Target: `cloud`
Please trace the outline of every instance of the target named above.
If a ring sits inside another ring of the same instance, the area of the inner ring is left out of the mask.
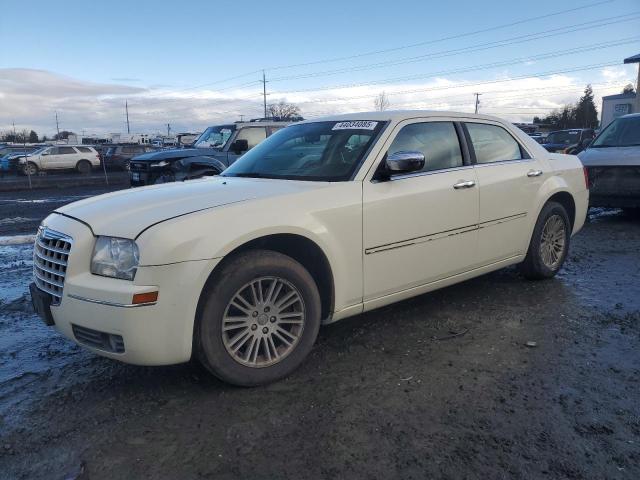
[[[90,133],[122,132],[125,128],[124,103],[128,102],[132,132],[156,133],[166,131],[166,124],[170,122],[173,131],[199,131],[212,124],[262,116],[261,86],[241,87],[234,89],[199,89],[176,91],[162,85],[142,87],[127,85],[136,79],[113,79],[124,83],[101,83],[89,82],[48,71],[12,68],[0,70],[0,131],[9,129],[13,120],[19,129],[34,129],[40,134],[51,135],[55,130],[55,111],[59,116],[61,129]],[[584,78],[565,74],[541,77],[515,78],[506,70],[483,80],[468,80],[439,77],[419,82],[352,86],[347,88],[305,89],[276,82],[271,82],[268,103],[284,100],[298,104],[306,119],[330,114],[372,110],[375,97],[383,90],[387,93],[392,109],[425,109],[473,112],[476,92],[480,92],[480,112],[501,116],[515,122],[530,122],[534,116],[543,116],[554,108],[577,101],[587,82]],[[600,96],[619,92],[624,84],[634,81],[634,69],[610,67],[589,73],[589,80],[593,85],[597,107],[601,105]]]

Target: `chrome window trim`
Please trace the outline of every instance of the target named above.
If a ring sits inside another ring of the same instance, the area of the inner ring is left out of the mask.
[[[74,299],[87,302],[101,305],[117,307],[124,308],[134,308],[146,306],[154,305],[158,302],[149,302],[137,304],[126,304],[115,302],[94,299],[73,294],[68,294],[67,296]]]
[[[462,166],[428,171],[403,174],[392,176],[387,180],[372,180],[371,183],[386,183],[398,180],[402,180],[412,178],[438,174],[447,172],[469,170],[473,168],[473,165],[464,165]]]
[[[487,167],[495,165],[509,164],[516,163],[524,163],[531,162],[535,160],[534,158],[528,158],[528,159],[506,160],[502,160],[493,162],[483,163],[477,163],[473,166],[476,167]]]

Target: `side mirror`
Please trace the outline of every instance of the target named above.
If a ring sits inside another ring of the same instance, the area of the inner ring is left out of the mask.
[[[425,164],[425,157],[423,153],[416,151],[401,151],[388,155],[386,161],[386,167],[389,173],[408,173],[421,170]]]
[[[233,142],[233,143],[230,148],[230,150],[237,154],[248,151],[248,140],[244,139],[238,139]]]
[[[42,152],[41,155],[44,156],[49,155],[49,153],[47,152]]]

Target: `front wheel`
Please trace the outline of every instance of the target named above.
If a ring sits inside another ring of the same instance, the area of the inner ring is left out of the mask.
[[[90,162],[86,160],[81,160],[77,163],[76,167],[77,171],[82,174],[88,174],[92,171],[92,166]]]
[[[548,202],[543,208],[536,223],[525,260],[520,266],[521,271],[526,278],[533,279],[545,279],[554,277],[564,263],[569,249],[571,229],[571,224],[567,212],[561,204],[554,202]]]
[[[38,173],[38,168],[36,164],[32,162],[27,162],[23,167],[23,171],[24,175],[30,176],[35,175]]]
[[[198,344],[199,359],[208,370],[223,381],[242,386],[255,386],[275,381],[289,374],[298,367],[311,350],[319,330],[321,313],[320,296],[314,280],[303,266],[288,256],[269,250],[254,250],[240,255],[230,261],[205,288],[200,302],[195,339]]]

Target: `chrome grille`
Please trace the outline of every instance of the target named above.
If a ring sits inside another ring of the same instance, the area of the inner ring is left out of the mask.
[[[64,283],[67,267],[68,258],[72,243],[72,238],[64,234],[49,229],[45,227],[40,227],[37,234],[34,249],[34,276],[35,282],[38,288],[52,295],[53,299],[52,304],[56,305],[59,304],[62,298]]]

